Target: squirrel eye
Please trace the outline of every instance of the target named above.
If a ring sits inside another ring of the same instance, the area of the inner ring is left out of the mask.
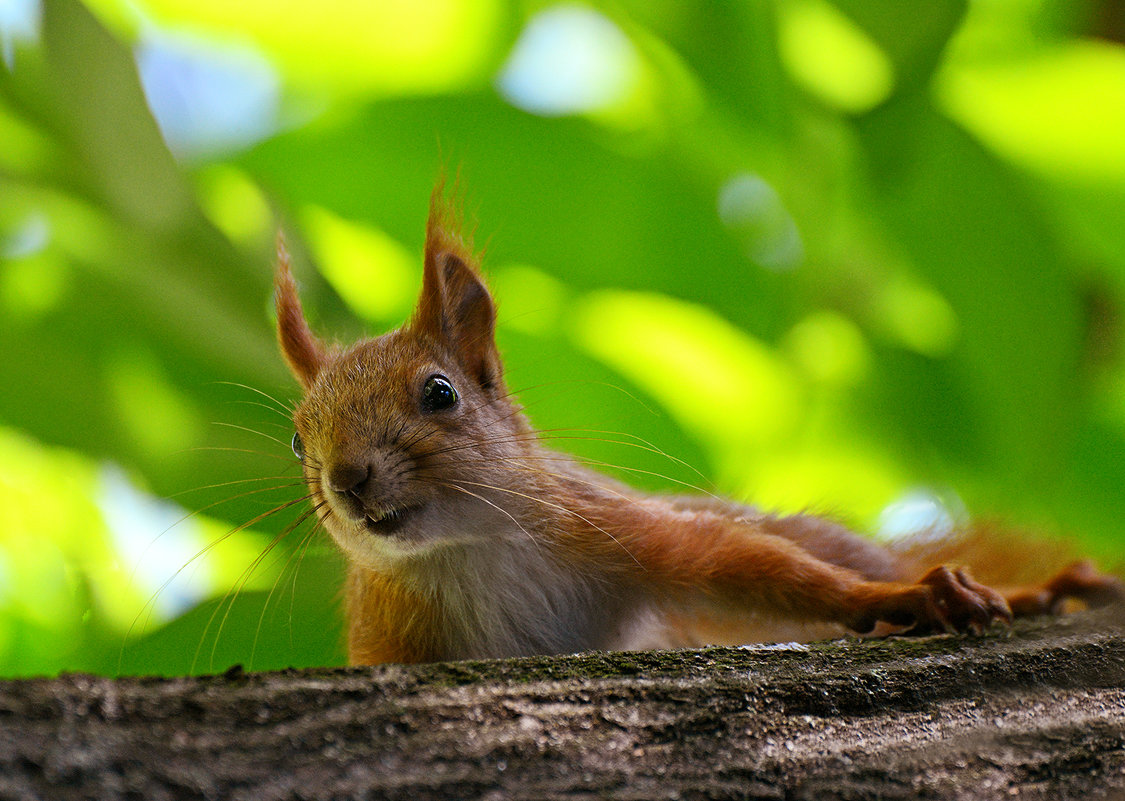
[[[292,449],[295,455],[299,460],[304,461],[305,455],[304,445],[299,433],[295,432],[291,443]]]
[[[450,408],[458,401],[458,394],[449,380],[443,376],[435,374],[428,378],[423,388],[421,404],[423,412],[428,413]]]

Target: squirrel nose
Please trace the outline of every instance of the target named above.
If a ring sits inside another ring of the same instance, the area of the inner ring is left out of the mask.
[[[327,472],[327,485],[329,489],[342,494],[356,491],[370,476],[370,465],[342,464],[330,466]]]

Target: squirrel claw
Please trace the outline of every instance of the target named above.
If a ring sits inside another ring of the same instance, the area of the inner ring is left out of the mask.
[[[954,570],[941,565],[927,572],[913,587],[927,590],[921,596],[921,605],[915,611],[915,624],[907,633],[915,636],[943,631],[948,633],[963,632],[981,633],[997,620],[1010,623],[1012,619],[1012,612],[1003,596],[998,592],[976,581],[963,568]]]

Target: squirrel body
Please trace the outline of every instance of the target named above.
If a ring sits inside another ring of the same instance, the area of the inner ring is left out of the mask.
[[[1048,580],[1004,591],[975,582],[964,569],[919,560],[943,554],[888,550],[825,519],[804,515],[779,518],[720,498],[645,495],[544,446],[506,388],[494,336],[496,311],[471,250],[461,241],[439,188],[434,195],[427,232],[422,291],[414,317],[401,329],[345,347],[327,345],[313,334],[304,317],[286,254],[280,250],[275,290],[280,348],[306,394],[296,410],[294,443],[319,521],[349,559],[346,599],[350,663],[412,662],[811,637],[849,630],[969,631],[1021,614],[1055,612],[1068,597],[1096,606],[1125,599],[1121,583],[1083,563],[1070,564]]]

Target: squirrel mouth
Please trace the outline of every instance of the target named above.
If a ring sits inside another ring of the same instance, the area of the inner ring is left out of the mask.
[[[398,532],[412,515],[419,510],[421,506],[413,506],[404,508],[366,511],[363,523],[366,530],[371,533],[382,536],[389,536]]]

